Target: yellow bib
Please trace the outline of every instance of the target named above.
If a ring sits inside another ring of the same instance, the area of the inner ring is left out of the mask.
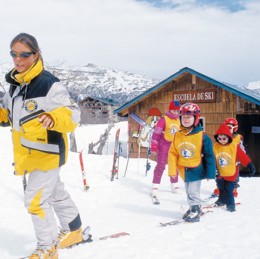
[[[236,137],[234,137],[232,142],[240,145],[241,139],[241,135],[239,134],[237,134]]]
[[[202,157],[201,153],[202,149],[203,136],[203,132],[198,132],[197,134],[185,135],[180,132],[175,133],[175,138],[174,145],[179,155],[178,159],[177,164],[178,165],[185,167],[193,168],[198,166],[201,162]]]
[[[236,169],[236,159],[237,147],[237,143],[233,143],[233,142],[227,146],[224,146],[218,143],[215,143],[213,147],[215,157],[216,161],[217,168],[220,173],[220,176],[226,177],[235,175]]]
[[[179,131],[180,126],[180,122],[179,119],[172,119],[167,116],[164,116],[165,121],[166,123],[165,125],[164,136],[166,140],[172,142],[174,135],[177,131]]]

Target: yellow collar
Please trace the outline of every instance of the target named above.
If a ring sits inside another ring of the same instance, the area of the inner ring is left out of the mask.
[[[23,85],[25,84],[29,84],[31,81],[33,79],[41,73],[43,69],[43,65],[41,60],[40,59],[32,65],[29,69],[22,73],[18,73],[16,74],[14,73],[18,71],[15,68],[11,73],[11,77],[17,82]]]

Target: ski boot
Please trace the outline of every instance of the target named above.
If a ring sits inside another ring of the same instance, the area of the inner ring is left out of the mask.
[[[235,212],[236,210],[235,205],[228,205],[227,207],[227,211],[231,212]]]
[[[37,247],[34,251],[28,258],[31,259],[58,259],[58,248],[57,244],[52,245],[54,246],[47,247],[41,246],[37,246]]]
[[[218,207],[225,206],[225,203],[224,203],[218,199],[214,204],[214,207]]]
[[[69,247],[75,244],[79,243],[83,241],[82,229],[80,226],[80,228],[74,231],[66,231],[62,229],[60,229],[60,234],[59,232],[58,237],[60,245],[59,247],[61,248],[61,249]]]
[[[176,183],[171,183],[171,188],[172,192],[176,194],[177,192],[178,194],[178,186],[177,188]]]
[[[200,220],[200,215],[202,211],[201,210],[201,206],[199,205],[192,205],[190,209],[190,211],[188,215],[184,218],[184,221],[187,222],[192,223],[201,221]]]
[[[158,197],[159,189],[159,184],[153,184],[152,188],[152,192],[151,193],[152,197]]]
[[[185,220],[187,218],[190,213],[190,209],[188,209],[185,213],[182,218],[183,219]]]

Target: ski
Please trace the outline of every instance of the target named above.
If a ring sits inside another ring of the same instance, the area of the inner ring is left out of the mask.
[[[100,239],[98,240],[105,240],[109,239],[118,238],[124,236],[131,235],[129,233],[125,232],[120,232],[118,233],[117,233],[110,235],[98,238]]]
[[[135,114],[134,113],[130,113],[130,117],[136,121],[137,123],[143,127],[147,127],[151,128],[151,126],[145,122],[145,121]]]
[[[182,218],[174,220],[167,222],[160,222],[160,226],[164,227],[168,226],[172,226],[177,225],[184,223],[193,223],[191,222],[187,222],[183,219]],[[201,212],[200,216],[204,216],[206,214],[214,212],[211,210],[207,210],[202,212]]]
[[[120,128],[116,131],[115,142],[114,150],[113,163],[112,168],[111,181],[113,181],[116,174],[118,176],[119,165],[119,161],[120,145],[119,140]]]
[[[83,240],[80,242],[72,245],[65,248],[63,249],[70,249],[74,247],[82,244],[89,243],[93,241],[92,239],[92,235],[90,233],[89,235],[90,229],[90,228],[88,225],[87,228],[86,226],[82,232]],[[28,259],[32,256],[25,256],[27,257],[22,257],[18,259]]]
[[[152,196],[152,200],[153,204],[158,205],[160,204],[160,201],[157,196]]]
[[[133,151],[134,146],[132,142],[130,148],[130,149],[128,154],[126,166],[124,174],[124,178],[126,175],[126,174],[129,162],[130,156]]]
[[[207,199],[216,198],[219,196],[216,194],[212,193],[211,196],[207,197],[209,198]]]
[[[82,232],[84,240],[80,241],[82,242],[77,243],[63,249],[70,249],[79,245],[86,244],[84,243],[89,243],[93,241],[92,236],[93,235],[89,234],[90,228],[88,225]],[[98,238],[98,240],[105,240],[117,238],[124,236],[126,236],[130,235],[129,233],[125,232],[120,232],[116,233],[109,235]],[[23,257],[18,258],[20,259],[29,259],[30,257],[31,256],[27,256]]]
[[[149,132],[149,142],[147,150],[146,166],[146,170],[145,175],[146,177],[148,172],[151,168],[150,158],[151,152],[151,147],[150,149],[151,144],[152,132]]]
[[[79,158],[81,169],[82,174],[83,186],[84,191],[87,191],[89,188],[89,186],[86,179],[86,173],[84,168],[83,155],[83,150],[81,150],[81,152],[79,154]]]
[[[184,222],[184,220],[182,219],[179,219],[175,220],[167,222],[160,222],[160,226],[164,227],[167,226],[171,226],[180,224]]]
[[[226,205],[221,206],[217,206],[214,202],[213,204],[207,205],[202,206],[202,209],[206,209],[217,208],[222,208],[226,206]],[[238,202],[235,202],[235,205],[239,205],[242,203]]]

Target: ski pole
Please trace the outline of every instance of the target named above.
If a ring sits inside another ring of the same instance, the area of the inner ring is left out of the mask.
[[[23,189],[25,193],[27,185],[26,173],[24,173],[22,181],[23,185]]]
[[[82,157],[83,150],[81,150],[81,152],[79,154],[79,158],[81,169],[82,174],[83,186],[84,191],[87,191],[89,189],[89,185],[87,184],[86,177],[86,173],[84,168],[83,155]]]

